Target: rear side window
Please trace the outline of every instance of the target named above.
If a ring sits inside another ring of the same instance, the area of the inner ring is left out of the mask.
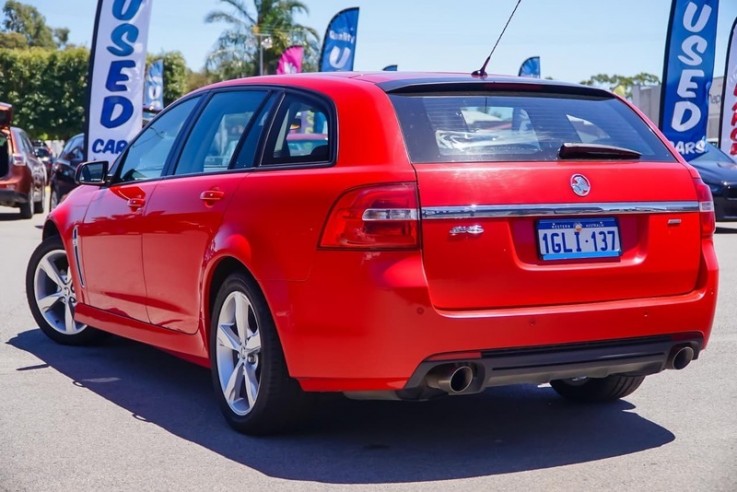
[[[671,162],[675,160],[666,147],[640,118],[627,106],[615,98],[551,94],[526,94],[512,93],[484,94],[466,93],[462,94],[438,93],[417,95],[410,94],[390,95],[398,116],[411,159],[416,163],[498,161],[549,161],[558,159],[558,151],[563,143],[598,144],[625,148],[641,153],[641,160]]]
[[[325,163],[331,160],[331,134],[328,108],[325,103],[309,96],[298,94],[287,94],[279,107],[267,140],[262,161],[262,165],[288,165]]]

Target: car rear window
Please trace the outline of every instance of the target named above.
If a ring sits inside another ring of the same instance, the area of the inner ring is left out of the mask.
[[[558,159],[558,151],[563,143],[578,143],[614,146],[633,150],[641,154],[641,161],[672,162],[676,159],[639,116],[626,105],[614,97],[535,93],[442,93],[394,94],[390,95],[399,119],[411,160],[415,163],[499,161],[550,161]]]

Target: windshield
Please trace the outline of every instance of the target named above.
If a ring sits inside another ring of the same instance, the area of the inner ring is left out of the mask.
[[[614,146],[640,153],[640,159],[649,161],[672,162],[676,159],[637,114],[616,98],[536,93],[454,93],[444,92],[433,94],[394,94],[390,96],[395,107],[412,161],[416,163],[498,161],[546,161],[557,160],[559,150],[564,143],[577,143]]]
[[[733,164],[736,162],[732,158],[715,146],[711,144],[707,144],[705,150],[705,152],[700,155],[692,160],[691,162],[706,161],[710,161],[721,162]]]

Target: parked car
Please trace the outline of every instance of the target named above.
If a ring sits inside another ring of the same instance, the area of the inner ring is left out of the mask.
[[[32,217],[34,213],[43,213],[45,192],[46,174],[44,166],[35,156],[31,143],[25,131],[17,127],[12,126],[13,111],[12,106],[6,103],[0,103],[0,205],[19,208],[21,218],[27,219]]]
[[[54,158],[53,154],[49,148],[45,146],[34,146],[33,148],[34,154],[39,161],[43,164],[46,172],[47,181],[46,183],[47,185],[51,174],[51,170]]]
[[[716,216],[717,221],[737,221],[737,163],[728,155],[713,145],[707,145],[704,154],[688,162],[697,169],[702,179],[709,187],[713,197]]]
[[[70,138],[64,146],[58,157],[54,162],[49,181],[49,210],[53,210],[58,204],[71,190],[77,186],[74,178],[77,166],[84,161],[84,134],[80,133]]]
[[[604,90],[535,79],[385,72],[284,75],[229,81],[198,90],[168,107],[132,141],[114,164],[89,161],[75,170],[80,185],[48,217],[41,242],[29,261],[26,280],[29,306],[40,329],[63,345],[89,343],[105,331],[144,342],[210,367],[217,401],[229,425],[241,432],[260,434],[288,430],[313,392],[340,392],[352,398],[422,400],[443,396],[473,394],[495,385],[549,382],[557,393],[574,401],[612,401],[629,395],[651,374],[685,367],[707,347],[715,308],[718,268],[713,243],[715,224],[711,194],[697,173],[629,103]],[[324,148],[292,156],[293,131],[324,135]],[[488,112],[506,123],[490,126],[484,118],[464,119],[472,111]]]

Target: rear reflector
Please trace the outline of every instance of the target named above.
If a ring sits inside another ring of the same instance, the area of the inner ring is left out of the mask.
[[[713,199],[710,189],[700,178],[694,178],[699,205],[701,229],[701,236],[707,238],[712,237],[715,231],[716,225],[715,213]]]
[[[320,246],[326,248],[375,249],[409,249],[419,247],[419,220],[417,190],[415,182],[366,187],[347,191],[333,207],[323,231]]]

